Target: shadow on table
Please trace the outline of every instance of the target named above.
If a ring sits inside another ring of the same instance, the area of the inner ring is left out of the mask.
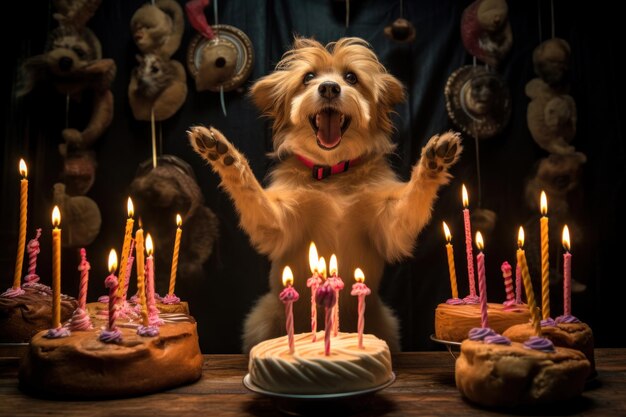
[[[548,404],[543,404],[531,406],[519,406],[504,408],[505,407],[490,408],[482,407],[475,404],[466,399],[462,400],[473,407],[513,416],[523,415],[524,416],[532,415],[551,416],[566,416],[581,415],[598,407],[597,403],[594,400],[583,395],[579,397],[566,401]]]

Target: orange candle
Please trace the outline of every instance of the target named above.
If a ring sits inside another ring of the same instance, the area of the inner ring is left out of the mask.
[[[171,269],[169,288],[168,295],[174,295],[176,280],[178,261],[179,250],[182,231],[181,227],[182,223],[182,219],[179,213],[176,216],[176,221],[177,227],[175,239],[173,255]]]
[[[543,190],[540,197],[540,209],[542,216],[540,220],[541,248],[541,261],[542,283],[542,317],[544,320],[550,318],[550,306],[549,283],[549,238],[547,210],[547,198],[545,192]]]
[[[61,230],[59,227],[61,220],[60,212],[58,206],[54,206],[52,213],[52,222],[53,226],[52,237],[52,288],[53,294],[52,317],[52,330],[61,327],[60,310],[61,261]]]
[[[144,246],[143,230],[141,226],[141,220],[139,226],[139,227],[135,234],[136,248],[137,290],[139,295],[143,325],[144,326],[149,326],[149,321],[147,309],[145,285],[145,269]]]
[[[455,266],[453,252],[453,248],[451,242],[451,234],[447,224],[443,221],[443,226],[444,232],[447,242],[446,247],[447,253],[447,257],[449,269],[449,274],[451,286],[452,296],[454,299],[458,298],[457,280],[456,277]]]
[[[27,222],[28,191],[27,168],[25,161],[20,158],[19,165],[19,171],[22,176],[20,184],[20,207],[19,228],[17,252],[13,285],[13,289],[19,289],[21,286],[21,278],[23,263],[25,246]]]
[[[539,315],[537,311],[531,279],[529,273],[524,250],[523,251],[524,239],[524,232],[522,227],[520,227],[518,237],[517,261],[520,266],[527,298],[528,306],[531,316],[533,326],[537,337],[542,335]]]
[[[118,296],[121,298],[125,296],[125,284],[127,264],[130,253],[130,245],[134,221],[133,219],[134,211],[134,207],[130,196],[127,201],[127,206],[128,218],[126,224],[124,237],[120,260],[118,276],[119,277],[118,290]]]

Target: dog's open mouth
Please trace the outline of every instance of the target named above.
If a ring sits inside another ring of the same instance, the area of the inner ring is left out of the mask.
[[[341,141],[343,135],[349,126],[351,121],[350,117],[330,108],[326,108],[318,113],[309,117],[310,123],[316,135],[318,145],[323,149],[328,150],[332,149],[338,146]]]

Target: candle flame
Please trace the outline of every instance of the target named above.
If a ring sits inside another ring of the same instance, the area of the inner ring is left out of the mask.
[[[567,225],[565,225],[563,229],[562,238],[563,247],[564,247],[566,251],[570,251],[570,235],[569,230]]]
[[[149,235],[149,232],[146,236],[145,245],[146,251],[148,256],[151,256],[153,253],[153,248],[154,250],[153,243],[150,233]]]
[[[283,286],[293,285],[293,280],[294,280],[292,271],[290,267],[289,266],[285,266],[283,270],[282,278]]]
[[[446,239],[449,244],[451,241],[451,234],[448,225],[447,225],[444,220],[443,224],[443,228],[445,236]]]
[[[462,195],[463,207],[466,208],[467,208],[469,204],[469,200],[467,190],[464,184],[462,186]]]
[[[113,249],[111,249],[108,259],[108,269],[110,273],[112,273],[117,269],[117,265],[118,261],[116,251]]]
[[[338,275],[338,271],[337,258],[335,254],[332,254],[329,263],[329,275],[332,276],[336,276]]]
[[[59,208],[55,205],[52,212],[52,224],[55,228],[59,226],[61,221],[61,216]]]
[[[545,216],[547,213],[547,197],[545,191],[542,191],[540,197],[540,210],[542,215]]]
[[[178,215],[177,213],[176,218],[176,225],[179,227],[183,226],[182,225],[182,218],[179,213]]]
[[[365,277],[363,272],[360,268],[356,268],[354,272],[354,277],[356,281],[361,283],[364,282]]]
[[[312,241],[310,244],[309,251],[309,263],[310,269],[312,274],[315,274],[318,270],[318,261],[319,263],[318,253],[315,245]]]
[[[133,217],[134,213],[134,206],[132,201],[130,197],[128,197],[127,203],[127,207],[128,217],[131,218]]]
[[[322,278],[326,279],[327,276],[326,271],[326,262],[324,258],[325,257],[320,257],[318,261],[317,270]]]
[[[518,246],[520,249],[524,246],[524,242],[525,238],[524,231],[522,226],[520,226],[518,234]]]
[[[19,171],[23,178],[26,178],[28,173],[27,166],[24,160],[25,159],[20,159],[19,164]]]
[[[477,231],[476,236],[476,245],[480,252],[481,251],[484,249],[484,243],[482,235],[480,231]]]

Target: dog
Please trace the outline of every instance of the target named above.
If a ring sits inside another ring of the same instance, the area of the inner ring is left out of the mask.
[[[270,292],[260,298],[244,321],[243,350],[247,352],[258,342],[284,334],[284,307],[277,296],[282,289],[281,275],[284,267],[289,265],[295,277],[294,286],[304,299],[293,305],[296,332],[311,332],[307,279],[311,275],[307,257],[310,241],[315,243],[321,256],[328,260],[333,253],[337,256],[339,273],[349,287],[354,269],[360,267],[372,292],[368,298],[365,331],[384,339],[393,351],[400,350],[399,323],[391,309],[382,302],[377,293],[386,262],[394,262],[411,255],[417,235],[429,220],[439,187],[450,180],[449,167],[457,161],[462,150],[460,134],[449,132],[432,137],[422,150],[422,156],[413,168],[409,182],[399,181],[385,157],[394,151],[390,113],[406,97],[402,84],[386,71],[367,42],[358,38],[343,38],[325,46],[312,39],[296,38],[292,49],[285,53],[274,72],[258,80],[251,89],[251,97],[265,115],[273,120],[273,156],[279,162],[269,175],[270,184],[264,189],[255,177],[245,157],[217,129],[194,126],[189,129],[188,135],[192,148],[221,176],[221,185],[230,195],[239,214],[241,226],[259,252],[268,256],[272,263],[269,278]],[[341,331],[357,331],[357,299],[344,290],[339,302]],[[318,309],[318,323],[323,323],[323,309]]]

